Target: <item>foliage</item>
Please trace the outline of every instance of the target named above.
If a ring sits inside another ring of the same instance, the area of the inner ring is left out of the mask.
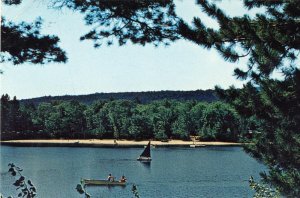
[[[76,188],[75,188],[79,194],[84,194],[85,198],[90,198],[91,196],[86,190],[84,186],[83,181],[81,181],[80,184],[77,184]]]
[[[300,194],[300,169],[299,171],[300,163],[299,158],[300,148],[299,144],[300,138],[299,133],[300,124],[299,115],[300,110],[299,93],[299,70],[295,75],[288,78],[284,81],[272,80],[265,80],[261,82],[261,86],[258,88],[249,83],[243,89],[239,90],[233,88],[229,90],[225,91],[220,90],[220,92],[226,100],[236,107],[237,111],[246,118],[253,115],[260,120],[257,124],[257,130],[254,135],[255,144],[249,145],[246,149],[252,156],[264,162],[270,169],[269,174],[262,174],[264,181],[276,187],[279,191],[287,196],[296,197]]]
[[[117,41],[119,45],[125,45],[130,39],[131,43],[144,45],[148,43],[153,43],[156,45],[163,43],[167,44],[171,41],[178,39],[178,35],[176,33],[176,28],[177,18],[174,11],[174,5],[172,0],[138,0],[140,1],[132,0],[126,1],[122,0],[106,1],[88,1],[66,0],[52,0],[52,7],[58,9],[65,7],[75,11],[79,11],[85,15],[84,19],[86,24],[93,27],[91,31],[81,37],[81,41],[86,39],[94,41],[94,45],[96,48],[101,46],[103,40],[106,40],[107,45],[111,45],[115,41]]]
[[[130,126],[130,120],[126,118],[131,117],[132,117],[133,112],[132,111],[135,105],[133,102],[124,100],[119,100],[121,101],[113,101],[106,104],[104,108],[108,108],[108,117],[113,129],[114,137],[117,139],[121,137],[126,138],[129,126]]]
[[[112,98],[116,100],[121,100],[119,99],[127,100],[131,100],[138,103],[144,104],[159,100],[167,99],[172,100],[188,101],[189,100],[203,101],[210,102],[217,101],[218,99],[214,90],[207,89],[209,90],[182,91],[156,91],[134,92],[128,92],[106,93],[97,93],[86,95],[77,95],[73,96],[69,95],[65,96],[47,96],[29,99],[20,100],[20,104],[29,104],[33,103],[33,104],[37,105],[43,102],[49,103],[52,101],[66,101],[75,100],[89,105],[98,100],[109,100]]]
[[[241,79],[249,79],[248,83],[241,89],[232,87],[228,90],[216,89],[220,96],[234,107],[240,115],[245,126],[248,120],[257,121],[254,125],[248,122],[250,129],[255,128],[254,132],[255,144],[250,145],[246,149],[251,155],[260,160],[270,168],[269,174],[262,174],[264,181],[277,188],[286,197],[300,197],[300,164],[299,157],[300,149],[299,114],[300,110],[299,75],[298,55],[300,50],[299,17],[300,9],[299,2],[295,0],[285,1],[251,0],[245,0],[244,4],[247,9],[260,8],[265,11],[261,14],[257,14],[253,17],[246,15],[239,17],[230,17],[214,4],[206,0],[198,0],[197,3],[207,15],[218,22],[220,28],[214,29],[205,26],[200,18],[194,18],[192,26],[181,20],[179,27],[180,35],[206,48],[215,48],[226,61],[236,62],[244,57],[248,58],[247,70],[243,71],[239,68],[235,70],[235,75]],[[278,71],[282,73],[283,78],[274,79],[273,74]]]
[[[6,94],[1,97],[1,131],[18,131],[23,130],[25,129],[23,125],[22,121],[25,117],[25,116],[20,110],[20,106],[19,102],[15,97],[11,100],[9,96]]]
[[[202,136],[205,136],[206,139],[215,140],[213,139],[224,140],[230,140],[235,141],[238,139],[237,134],[239,122],[239,117],[236,112],[232,107],[227,104],[221,103],[222,102],[217,102],[208,105],[203,112],[202,118],[203,122],[202,126],[201,131]]]
[[[249,57],[248,66],[248,70],[244,71],[237,69],[234,71],[238,78],[246,79],[250,77],[254,79],[268,77],[274,70],[279,68],[283,71],[288,73],[297,67],[293,64],[297,57],[297,53],[299,46],[300,35],[298,30],[300,21],[298,20],[300,7],[296,0],[286,1],[250,0],[245,0],[244,4],[246,8],[251,9],[255,7],[261,7],[267,11],[262,14],[258,14],[253,18],[247,15],[240,17],[229,17],[219,8],[214,4],[206,0],[198,0],[197,3],[207,15],[216,20],[219,25],[219,29],[215,30],[204,25],[200,18],[194,18],[193,23],[193,27],[191,27],[181,20],[179,30],[184,37],[206,48],[215,48],[221,54],[224,59],[232,62],[236,62],[244,57]]]
[[[130,122],[130,126],[128,129],[129,137],[132,138],[136,140],[143,139],[150,139],[152,130],[150,119],[146,116],[136,113],[131,117]]]
[[[18,197],[34,198],[37,195],[36,188],[31,181],[32,180],[26,180],[25,176],[22,175],[22,169],[16,166],[12,163],[8,164],[9,168],[9,171],[13,177],[19,177],[15,182],[13,185],[16,186],[16,190],[18,191]]]
[[[10,21],[7,21],[3,16],[1,19],[1,49],[0,62],[11,62],[14,64],[21,64],[27,62],[35,64],[43,64],[51,62],[66,62],[67,60],[66,53],[58,46],[59,40],[58,36],[48,35],[41,35],[40,31],[42,23],[42,19],[38,18],[34,23],[29,23],[23,22],[19,24],[16,24]]]
[[[138,140],[147,139],[151,139],[166,140],[172,138],[185,140],[189,140],[191,135],[200,135],[201,140],[212,140],[235,141],[239,140],[237,135],[242,135],[240,129],[240,118],[232,108],[232,107],[222,102],[210,103],[205,103],[193,101],[182,102],[173,100],[167,100],[157,101],[147,104],[138,104],[132,101],[127,100],[97,101],[90,105],[85,105],[75,101],[53,101],[50,103],[40,103],[37,107],[28,104],[24,105],[20,105],[17,99],[10,100],[9,95],[3,95],[1,100],[2,104],[2,139],[8,139],[49,138],[122,138]],[[213,135],[211,135],[213,126],[218,126]]]
[[[271,188],[264,184],[256,183],[252,177],[250,177],[249,182],[250,187],[255,191],[253,198],[279,198],[280,196],[279,192]]]
[[[85,106],[75,101],[65,102],[54,101],[52,104],[44,103],[38,106],[37,113],[35,119],[38,125],[42,126],[41,130],[52,132],[52,136],[70,138],[75,137],[77,132],[83,132],[85,128],[85,121],[83,113],[85,109]]]
[[[137,187],[135,184],[133,184],[131,190],[135,198],[140,198]]]
[[[17,5],[21,3],[23,1],[21,0],[2,0],[3,3],[7,5]]]
[[[189,140],[190,139],[190,135],[195,135],[197,130],[197,127],[193,119],[192,108],[198,103],[194,102],[187,102],[185,103],[180,103],[176,104],[174,112],[176,116],[176,118],[172,125],[173,137],[177,139]]]

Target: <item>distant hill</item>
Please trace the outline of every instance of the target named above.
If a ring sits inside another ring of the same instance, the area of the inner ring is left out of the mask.
[[[86,104],[90,104],[97,100],[112,100],[112,99],[116,100],[121,99],[134,100],[138,101],[142,103],[148,103],[157,100],[161,100],[165,99],[185,101],[190,100],[203,101],[210,102],[218,100],[214,90],[207,90],[183,91],[157,91],[135,92],[127,92],[105,93],[97,93],[85,95],[76,95],[54,96],[47,96],[29,99],[24,99],[20,100],[21,104],[25,104],[32,103],[36,105],[42,102],[50,102],[56,100],[68,101],[69,100],[75,100]]]

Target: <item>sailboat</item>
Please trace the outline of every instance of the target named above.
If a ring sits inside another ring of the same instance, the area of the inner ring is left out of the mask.
[[[142,153],[137,159],[138,161],[145,162],[149,162],[153,159],[151,159],[150,146],[150,140],[148,144],[149,145],[147,145]]]

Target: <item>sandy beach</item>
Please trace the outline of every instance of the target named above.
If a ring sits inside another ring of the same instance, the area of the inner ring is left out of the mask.
[[[146,145],[149,141],[141,141],[125,140],[103,139],[74,139],[70,140],[64,139],[39,140],[38,140],[34,139],[35,140],[16,140],[0,141],[0,144],[4,145],[17,146],[61,146],[84,147],[142,147]],[[210,142],[194,141],[196,142],[190,141],[174,140],[170,140],[167,142],[155,141],[151,141],[151,145],[155,147],[191,147],[214,146],[242,146],[242,143],[226,142]]]

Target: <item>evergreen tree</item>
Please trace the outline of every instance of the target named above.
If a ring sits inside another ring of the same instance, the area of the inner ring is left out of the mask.
[[[11,62],[14,64],[21,64],[27,62],[35,64],[44,64],[50,62],[66,62],[67,60],[66,53],[58,45],[59,41],[60,41],[58,37],[53,35],[42,35],[40,32],[42,24],[42,19],[38,17],[34,23],[28,23],[24,22],[17,24],[11,21],[6,20],[5,17],[1,17],[1,47],[0,62]],[[21,0],[2,0],[3,3],[7,5],[17,5],[21,3]]]
[[[269,174],[262,174],[265,181],[277,188],[282,193],[288,197],[299,197],[300,189],[300,162],[299,158],[300,148],[300,118],[299,114],[300,110],[300,102],[299,98],[300,94],[299,87],[300,74],[298,70],[295,75],[287,78],[283,81],[274,80],[270,79],[262,81],[259,88],[255,87],[249,82],[243,89],[238,89],[232,88],[228,90],[218,90],[224,99],[235,107],[240,114],[248,118],[255,116],[259,122],[255,123],[254,129],[254,144],[247,146],[246,151],[256,158],[264,162],[270,169]]]
[[[179,31],[184,37],[194,42],[207,48],[215,48],[227,61],[236,62],[243,57],[249,57],[247,72],[236,68],[235,73],[238,78],[246,79],[249,78],[255,80],[268,78],[275,69],[279,69],[286,75],[292,75],[296,68],[294,62],[297,58],[297,52],[300,46],[299,23],[300,25],[299,14],[300,7],[298,1],[294,0],[282,1],[254,0],[245,0],[244,3],[248,9],[255,7],[263,7],[267,11],[263,14],[257,14],[253,19],[247,15],[240,17],[229,17],[220,9],[216,5],[208,3],[206,0],[198,0],[197,3],[202,7],[203,11],[213,18],[217,20],[220,28],[216,30],[206,27],[202,22],[200,18],[194,18],[194,25],[192,28],[183,21],[180,22]]]
[[[1,132],[5,132],[10,130],[9,117],[9,107],[10,109],[9,104],[10,98],[8,94],[6,94],[1,96]]]
[[[82,1],[74,0],[53,0],[51,7],[55,9],[61,9],[66,7],[72,10],[77,11],[85,15],[84,19],[87,25],[93,27],[93,29],[79,39],[84,40],[92,40],[94,43],[94,47],[100,47],[105,42],[108,46],[116,42],[121,46],[130,41],[135,44],[139,44],[144,45],[148,43],[154,43],[154,45],[158,45],[161,43],[167,44],[179,38],[177,31],[177,25],[178,19],[175,13],[175,6],[172,0],[111,0],[113,1],[103,0]]]
[[[21,124],[21,119],[20,106],[19,101],[14,96],[12,100],[11,100],[8,94],[4,95],[2,95],[1,100],[1,131],[6,131],[15,132],[19,130],[20,130]]]
[[[244,0],[244,4],[249,10],[257,6],[266,10],[263,14],[258,14],[252,18],[247,15],[240,17],[229,17],[219,8],[215,5],[205,0],[198,0],[197,2],[206,14],[217,21],[219,25],[218,30],[206,27],[202,22],[200,18],[194,18],[192,27],[188,25],[183,21],[180,22],[179,31],[182,36],[206,48],[215,48],[227,61],[236,62],[243,57],[248,57],[248,68],[245,72],[240,69],[235,69],[235,74],[238,78],[251,80],[243,89],[236,89],[233,87],[227,91],[218,89],[219,94],[226,100],[235,106],[238,112],[243,116],[256,116],[260,121],[259,127],[260,133],[256,136],[255,144],[247,149],[254,157],[264,162],[270,169],[269,174],[263,174],[263,178],[272,185],[280,190],[280,192],[289,197],[300,197],[300,162],[299,158],[300,148],[300,133],[299,128],[300,119],[299,67],[297,60],[300,48],[300,22],[299,18],[300,14],[300,5],[298,0],[282,0],[278,1],[258,0]],[[274,71],[280,71],[285,78],[282,80],[275,80],[270,77]]]

